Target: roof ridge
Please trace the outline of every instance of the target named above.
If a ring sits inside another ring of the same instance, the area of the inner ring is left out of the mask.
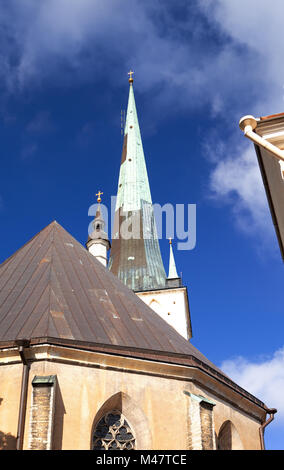
[[[33,236],[26,242],[21,246],[11,255],[3,261],[0,265],[1,268],[5,265],[14,257],[23,249],[29,244],[38,236],[48,228],[52,225],[54,224],[61,225],[55,220],[53,221],[43,228]]]
[[[51,290],[52,292],[51,283],[52,264],[50,261],[49,284],[48,282],[49,294],[49,301],[47,319],[47,334],[49,334],[50,323],[51,309]],[[50,225],[54,225],[53,226],[51,245],[51,260],[52,260],[54,252],[55,247],[54,246],[54,227],[56,222],[56,224],[58,223],[54,220]]]

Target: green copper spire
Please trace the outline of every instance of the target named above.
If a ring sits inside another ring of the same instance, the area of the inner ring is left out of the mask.
[[[164,287],[166,277],[160,252],[150,190],[142,142],[134,97],[132,72],[130,72],[129,82],[130,86],[126,121],[117,196],[113,237],[109,268],[126,285],[134,290],[138,291],[155,289]],[[127,227],[132,234],[127,233]]]
[[[142,142],[138,120],[133,89],[133,84],[130,85],[128,104],[126,121],[124,133],[124,140],[122,156],[119,179],[116,205],[116,209],[122,206],[124,210],[137,210],[141,208],[141,201],[152,203],[148,178]]]

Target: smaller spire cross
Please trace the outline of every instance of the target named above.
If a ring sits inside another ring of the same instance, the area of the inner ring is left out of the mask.
[[[101,201],[101,195],[104,193],[100,191],[98,191],[97,195],[96,193],[97,198],[97,202],[100,203]]]

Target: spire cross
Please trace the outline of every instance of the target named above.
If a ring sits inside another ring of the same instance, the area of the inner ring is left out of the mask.
[[[129,78],[129,83],[133,83],[133,77],[131,76],[135,73],[131,70],[128,72]]]
[[[172,239],[173,238],[169,237],[169,242],[170,246],[172,243]]]
[[[100,191],[95,195],[99,197],[97,197],[97,202],[100,203],[101,201],[101,197],[100,196],[104,193]]]

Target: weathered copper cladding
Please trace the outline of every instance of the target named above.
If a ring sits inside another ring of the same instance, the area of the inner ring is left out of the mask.
[[[166,277],[160,251],[148,178],[142,142],[134,97],[133,86],[131,80],[130,85],[127,113],[118,187],[116,208],[109,268],[125,285],[136,291],[141,291],[164,288]],[[132,236],[126,238],[122,227],[129,226]],[[133,217],[139,230],[133,230]]]
[[[154,216],[151,205],[148,204],[151,222],[145,221],[145,217],[143,217],[143,210],[134,211],[129,215],[139,228],[139,232],[137,238],[124,239],[123,237],[113,238],[109,268],[126,286],[136,291],[151,290],[165,287],[165,275],[160,252],[158,239],[154,238],[153,232],[149,229],[149,238],[144,238],[145,225],[149,222],[150,227],[154,222]],[[127,220],[128,215],[123,215],[121,209],[115,212],[114,232],[119,231],[122,226]]]
[[[126,134],[124,135],[123,146],[121,160],[121,164],[123,164],[125,162],[127,153],[127,141],[128,135]]]

